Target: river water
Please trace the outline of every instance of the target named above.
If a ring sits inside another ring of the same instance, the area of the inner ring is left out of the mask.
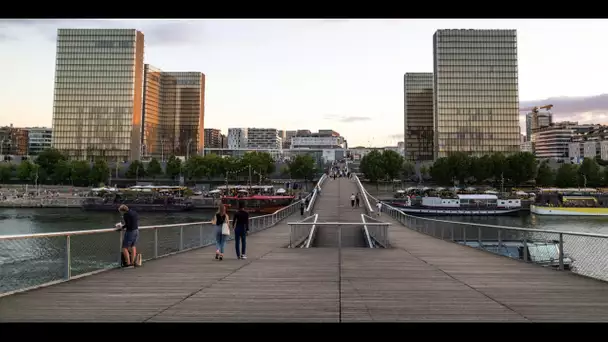
[[[75,231],[93,229],[111,228],[122,219],[118,212],[86,212],[76,208],[64,208],[60,209],[52,208],[29,209],[23,208],[0,208],[0,235],[44,233],[66,231]],[[187,223],[192,222],[210,221],[215,211],[207,210],[170,213],[141,212],[139,226]]]

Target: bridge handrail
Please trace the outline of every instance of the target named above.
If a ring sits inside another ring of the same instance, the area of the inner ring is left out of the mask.
[[[355,180],[360,193],[362,194],[366,208],[367,214],[370,215],[374,212],[374,210],[370,204],[368,196],[369,194],[363,186],[359,178],[356,174],[352,174]]]
[[[608,282],[608,259],[603,252],[608,248],[608,235],[604,234],[566,231],[546,229],[537,229],[483,224],[434,219],[409,215],[391,205],[383,204],[382,210],[408,228],[427,235],[507,257],[513,258],[525,262],[529,262],[563,270],[569,270],[580,275],[602,280]]]
[[[371,240],[375,241],[376,243],[380,245],[384,248],[388,248],[390,244],[389,242],[388,227],[390,223],[380,221],[373,218],[365,214],[361,214],[362,221],[364,224],[364,229],[366,234],[371,238],[370,243],[371,245]],[[372,228],[371,233],[368,227]],[[373,222],[367,222],[371,220]]]
[[[316,225],[318,218],[318,214],[315,214],[314,217],[313,224],[310,231],[310,234],[306,243],[305,248],[310,248],[311,242],[315,240],[314,239],[316,232]]]
[[[112,228],[102,228],[98,229],[75,231],[56,232],[48,233],[16,234],[10,235],[0,235],[0,240],[24,239],[35,238],[69,236],[87,235],[94,234],[111,232],[115,231],[119,231],[122,229]],[[199,221],[195,222],[191,222],[176,224],[142,226],[138,228],[142,230],[178,227],[186,225],[192,225],[211,224],[213,221]],[[252,222],[263,220],[268,218],[272,218],[285,211],[292,208],[303,200],[299,200],[286,207],[280,209],[271,214],[263,215],[250,218],[250,226],[253,226]],[[311,195],[308,195],[304,200]],[[272,223],[276,225],[276,222]]]
[[[78,231],[7,235],[0,235],[0,243],[4,244],[7,254],[0,256],[0,297],[95,274],[119,267],[123,234],[116,228],[107,228]],[[215,231],[209,220],[196,222],[139,227],[141,231],[141,242],[137,252],[142,253],[145,260],[150,260],[208,246],[214,243]],[[297,201],[271,214],[250,218],[249,225],[251,234],[271,227],[296,212],[301,201]],[[37,239],[49,250],[33,249],[26,241]],[[232,234],[228,239],[233,239]]]
[[[317,190],[317,185],[318,187],[322,187],[322,186],[325,181],[327,177],[327,175],[325,174],[323,174],[315,186],[311,195],[308,196],[312,196],[308,206],[306,209],[307,212],[311,212],[311,211],[314,206],[316,199],[318,195]]]
[[[365,216],[366,216],[365,214],[361,214],[361,218],[363,223],[365,224],[363,226],[365,238],[368,244],[369,248],[374,248],[375,246],[373,243],[369,233],[369,231],[366,224]]]
[[[300,246],[309,238],[311,229],[307,228],[312,224],[309,221],[316,219],[316,215],[311,215],[298,222],[298,226],[305,226],[304,228],[296,226],[294,230],[294,224],[288,222],[290,229],[289,244],[288,248],[294,248]]]

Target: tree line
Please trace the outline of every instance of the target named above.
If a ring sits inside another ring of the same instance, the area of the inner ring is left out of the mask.
[[[275,171],[275,163],[270,153],[254,151],[247,153],[242,158],[224,157],[214,154],[209,154],[205,156],[194,155],[184,162],[172,154],[167,160],[164,166],[154,157],[147,164],[137,160],[130,163],[124,175],[127,179],[150,179],[155,180],[161,178],[175,180],[182,176],[186,179],[191,181],[224,177],[235,179],[249,176],[250,168],[253,179],[262,181]],[[0,182],[5,183],[15,178],[25,183],[39,183],[63,185],[85,186],[103,184],[107,184],[113,171],[104,159],[97,159],[92,163],[80,160],[69,160],[65,154],[55,149],[49,149],[40,153],[34,161],[24,160],[18,166],[8,163],[0,165]],[[307,154],[295,156],[287,165],[283,172],[297,179],[312,180],[318,171],[314,158]]]
[[[456,183],[463,185],[495,185],[503,184],[511,186],[532,185],[543,187],[593,187],[608,186],[608,167],[601,166],[596,159],[585,158],[581,165],[571,164],[561,164],[555,172],[546,161],[536,160],[535,156],[528,152],[520,152],[507,155],[496,153],[480,157],[470,156],[461,152],[454,153],[447,157],[437,159],[430,168],[421,167],[418,174],[415,170],[415,166],[393,151],[386,150],[382,152],[372,151],[361,159],[360,170],[368,180],[374,183],[382,180],[405,179],[418,175],[423,178],[429,178],[438,185],[450,186]]]

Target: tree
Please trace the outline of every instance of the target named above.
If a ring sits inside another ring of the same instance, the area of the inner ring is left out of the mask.
[[[291,178],[296,179],[304,179],[307,189],[308,187],[308,181],[311,181],[314,177],[317,170],[316,167],[316,163],[313,157],[309,154],[305,154],[301,155],[297,155],[293,160],[288,163],[288,167]]]
[[[478,184],[482,184],[493,175],[491,173],[492,165],[489,155],[488,157],[487,155],[480,158],[478,157],[469,157],[469,173],[470,177],[474,178],[474,183]]]
[[[209,177],[211,171],[206,163],[205,158],[199,155],[193,155],[185,162],[183,166],[183,170],[187,179],[200,179],[205,177]]]
[[[511,179],[516,186],[530,180],[535,178],[536,174],[536,161],[534,155],[528,152],[519,152],[509,155],[506,159],[506,163],[507,165],[505,177]]]
[[[92,184],[107,183],[108,179],[109,179],[110,171],[109,167],[107,163],[104,159],[96,159],[90,171],[89,176],[90,181]]]
[[[600,186],[602,181],[602,177],[598,163],[594,159],[588,158],[584,158],[583,162],[578,169],[578,182],[581,186],[585,186],[595,187]]]
[[[450,154],[447,158],[447,162],[450,170],[450,174],[462,184],[469,176],[469,158],[465,153],[461,152],[455,152]]]
[[[369,181],[376,184],[377,189],[378,187],[378,181],[386,176],[384,168],[384,161],[381,153],[375,150],[366,155],[361,159],[360,166],[360,170]]]
[[[404,162],[404,158],[396,152],[391,150],[384,150],[382,153],[383,168],[386,176],[391,182],[395,179],[398,179],[402,171],[403,164]]]
[[[419,170],[421,179],[419,179],[419,181],[423,181],[426,175],[427,176],[429,173],[429,168],[425,166],[421,166]]]
[[[136,161],[132,161],[128,168],[126,173],[125,176],[130,179],[135,179],[144,177],[146,175],[146,171],[144,166],[142,162],[138,160],[134,160]]]
[[[430,169],[430,174],[433,180],[437,183],[441,185],[451,185],[453,181],[452,178],[452,174],[448,162],[447,158],[443,157],[437,159],[433,164]]]
[[[557,187],[565,188],[572,187],[577,187],[578,176],[577,172],[578,167],[573,164],[562,164],[557,171],[555,183]]]
[[[489,157],[491,165],[491,170],[490,174],[494,179],[496,181],[500,181],[504,177],[507,170],[507,161],[505,157],[502,153],[496,152],[498,153],[494,153]]]
[[[555,181],[555,174],[549,165],[547,161],[542,161],[538,167],[536,178],[536,185],[541,187],[545,187],[552,186]]]
[[[71,162],[70,169],[71,167],[71,175],[72,181],[75,186],[86,186],[89,184],[91,167],[89,162],[81,160],[76,160]]]
[[[61,160],[55,165],[53,174],[51,176],[51,181],[55,184],[65,184],[70,183],[71,175],[71,163],[66,160]]]
[[[259,173],[261,177],[265,177],[274,172],[276,167],[273,159],[271,155],[267,152],[263,152],[253,151],[245,154],[241,159],[241,166],[247,168],[251,166],[253,172]]]
[[[156,158],[152,158],[148,164],[148,165],[146,169],[146,173],[154,179],[163,173],[162,167],[160,163]]]
[[[22,181],[28,182],[29,181],[34,180],[36,176],[37,166],[30,161],[29,160],[25,160],[20,163],[17,169],[17,177]]]
[[[60,161],[67,161],[67,157],[63,153],[56,149],[51,148],[43,151],[36,157],[36,164],[39,165],[41,170],[44,170],[45,174],[52,177],[56,167]]]
[[[5,183],[9,182],[11,180],[14,169],[14,165],[10,164],[2,164],[4,165],[0,165],[0,182]]]
[[[182,163],[180,159],[178,159],[175,155],[171,155],[168,159],[165,169],[165,174],[172,179],[175,180],[175,178],[181,174],[182,168]]]
[[[405,178],[407,179],[416,174],[415,166],[414,164],[408,161],[404,161],[402,165],[402,172],[403,178]]]

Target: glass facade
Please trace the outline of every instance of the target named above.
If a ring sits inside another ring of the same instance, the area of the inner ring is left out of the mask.
[[[205,75],[199,72],[165,72],[146,63],[145,67],[144,104],[144,117],[142,146],[144,147],[146,156],[151,156],[164,158],[170,155],[184,156],[202,153],[204,144],[204,95]]]
[[[144,39],[143,33],[133,29],[58,29],[53,118],[53,147],[63,151],[74,159],[92,160],[96,157],[101,157],[111,160],[136,160],[140,158],[141,148]]]
[[[433,73],[406,73],[404,76],[404,124],[405,150],[406,158],[411,161],[433,160]]]
[[[444,157],[453,152],[460,151],[472,155],[480,156],[496,152],[511,153],[519,151],[520,139],[518,115],[519,113],[518,84],[517,36],[516,30],[438,30],[433,38],[434,74],[434,158]]]

